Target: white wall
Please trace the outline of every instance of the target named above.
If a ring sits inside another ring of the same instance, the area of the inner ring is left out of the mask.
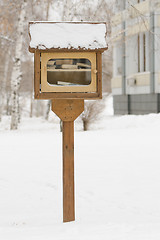
[[[130,37],[127,39],[126,46],[126,76],[133,75],[131,74],[137,73],[138,69],[138,57],[137,40],[137,35],[135,36]]]
[[[119,43],[118,43],[114,46],[113,53],[113,77],[117,76],[122,75],[122,59],[123,55],[121,54],[123,54],[122,49],[122,45],[123,43],[121,42]]]
[[[155,40],[155,91],[160,93],[160,8],[158,11],[158,8],[155,12],[155,26],[154,33],[153,33],[148,29],[147,28],[145,33],[139,33],[140,37],[140,74],[143,73],[144,69],[144,42],[143,35],[145,34],[145,57],[146,55],[145,71],[149,73],[151,68],[150,63],[150,62],[152,51],[151,44],[152,46],[152,34],[154,34]],[[125,42],[126,50],[126,78],[138,73],[138,35],[134,35],[126,38],[126,44]],[[120,44],[116,43],[116,45],[113,51],[113,58],[114,62],[113,67],[113,77],[117,77],[115,76],[121,75],[121,69],[123,69],[122,62],[123,64],[123,60],[122,42],[120,46]],[[142,93],[150,93],[150,86],[142,86],[140,87],[135,85],[131,87],[127,87],[127,92],[131,94]],[[139,22],[139,18],[131,18],[130,20],[126,21],[126,28],[133,25],[133,26]],[[126,8],[131,6],[131,4],[137,4],[138,0],[130,0],[129,2],[126,0]],[[146,14],[146,19],[150,19],[149,17],[149,13]],[[143,3],[144,0],[139,1]]]
[[[155,14],[155,19],[154,17],[155,25],[154,31],[155,35],[154,34],[155,42],[155,61],[154,59],[155,63],[155,89],[156,93],[160,93],[160,86],[159,82],[160,80],[159,78],[160,74],[159,76],[160,70],[160,26],[158,26],[158,20],[160,17],[160,12],[156,11]]]

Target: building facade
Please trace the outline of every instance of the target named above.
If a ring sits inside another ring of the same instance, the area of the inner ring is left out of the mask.
[[[146,1],[138,0],[121,0],[117,5],[116,13],[112,19],[112,31],[113,53],[113,68],[112,89],[115,114],[138,114],[155,113],[160,112],[160,0],[144,0]]]

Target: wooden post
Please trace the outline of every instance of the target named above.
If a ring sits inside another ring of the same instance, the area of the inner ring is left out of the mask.
[[[71,100],[63,99],[55,99],[57,100],[52,100],[52,110],[63,121],[63,222],[67,222],[74,221],[75,219],[75,206],[74,187],[74,120],[83,112],[84,108],[84,100],[82,99],[69,99]]]
[[[63,124],[63,222],[75,221],[75,215],[74,186],[74,121],[64,121]]]

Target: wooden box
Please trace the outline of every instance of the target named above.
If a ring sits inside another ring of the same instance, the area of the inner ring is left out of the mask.
[[[46,45],[51,42],[48,41],[45,45],[43,48],[42,45],[37,45],[37,47],[30,46],[29,50],[34,54],[34,83],[35,99],[56,99],[60,98],[67,99],[73,98],[88,99],[95,99],[102,98],[102,52],[108,48],[106,47],[88,48],[84,48],[80,41],[78,48],[68,47],[64,44],[60,47],[55,46],[50,48]],[[45,31],[46,22],[31,22],[29,26],[35,26],[35,24],[41,25]],[[73,25],[80,26],[81,23],[56,23],[64,27]],[[56,27],[55,23],[48,23],[50,28],[51,29]],[[93,23],[83,23],[83,24],[85,28],[88,25],[93,27]],[[30,32],[30,36],[34,38],[34,32]],[[95,25],[99,24],[103,23],[94,23]],[[44,38],[43,42],[47,41]],[[72,39],[67,42],[72,41]],[[73,36],[73,38],[77,35]]]

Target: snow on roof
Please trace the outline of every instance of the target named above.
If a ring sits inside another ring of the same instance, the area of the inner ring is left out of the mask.
[[[43,50],[48,49],[54,49],[52,48],[59,49],[59,48],[66,49],[84,49],[88,50],[101,49],[105,49],[107,48],[106,39],[105,41],[106,33],[106,27],[105,23],[78,22],[77,23],[69,22],[62,22],[58,23],[52,22],[30,22],[29,27],[30,38],[31,38],[30,44],[30,48],[33,49],[39,49]]]

